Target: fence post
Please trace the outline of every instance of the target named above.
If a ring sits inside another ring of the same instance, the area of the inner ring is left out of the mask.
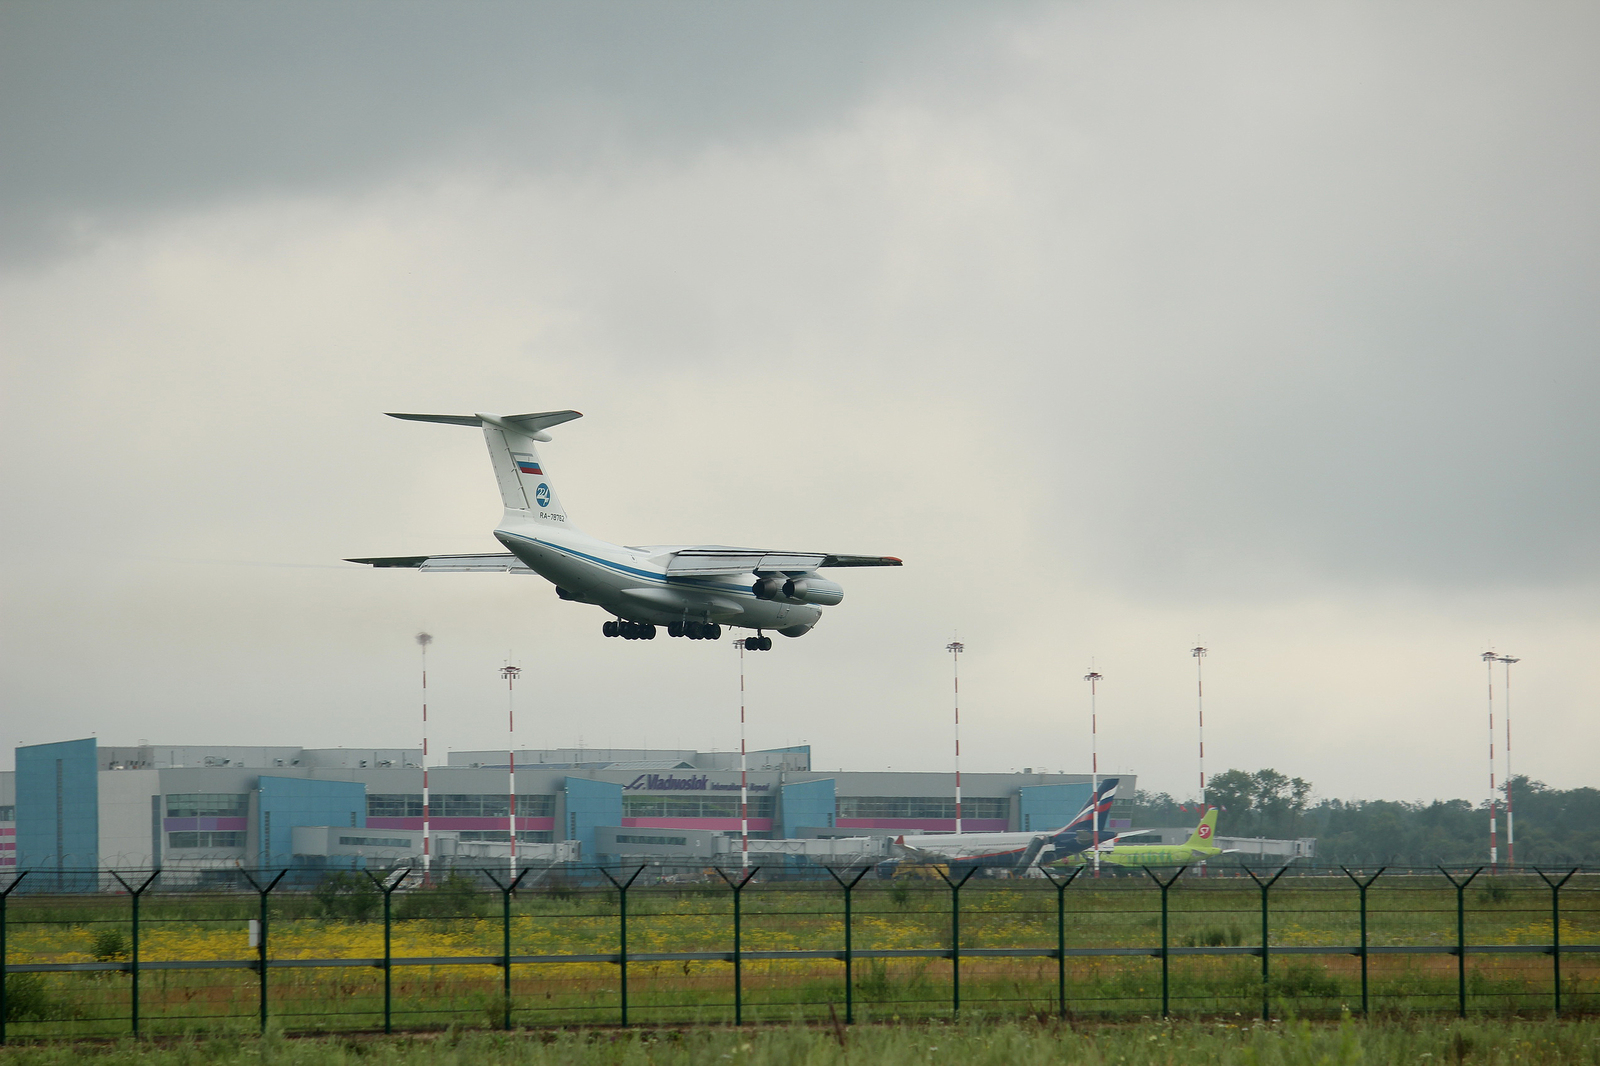
[[[629,1026],[628,1009],[628,988],[627,969],[628,965],[627,942],[627,890],[646,867],[642,864],[624,881],[620,881],[613,877],[609,870],[601,869],[602,873],[619,892],[619,955],[620,1023],[623,1028]]]
[[[142,894],[161,872],[158,867],[135,889],[115,870],[111,871],[112,875],[130,895],[131,907],[130,980],[130,1017],[132,1034],[137,1038],[140,1030],[140,901]]]
[[[742,868],[741,876],[735,878],[719,867],[713,867],[721,878],[728,884],[733,894],[733,963],[735,1026],[742,1025],[742,931],[741,902],[742,892],[760,868],[760,866]]]
[[[854,876],[847,881],[832,867],[826,867],[833,878],[842,888],[844,899],[844,952],[846,1024],[853,1024],[853,936],[852,913],[852,890],[871,867],[863,866]]]
[[[1458,960],[1458,1013],[1461,1018],[1466,1018],[1466,996],[1465,963],[1466,952],[1464,928],[1464,890],[1483,869],[1482,865],[1477,868],[1461,882],[1457,882],[1448,870],[1441,866],[1439,869],[1455,888],[1457,899],[1457,945],[1456,952]]]
[[[1264,881],[1253,871],[1241,863],[1241,866],[1257,885],[1261,894],[1261,970],[1262,992],[1262,1021],[1270,1021],[1269,948],[1269,890],[1289,867],[1288,862],[1269,879]]]
[[[1367,890],[1387,868],[1382,867],[1364,882],[1347,868],[1342,866],[1341,868],[1358,888],[1360,921],[1361,1001],[1361,1009],[1364,1016],[1369,1013],[1368,979],[1368,923]]]
[[[403,882],[410,869],[401,869],[386,879],[381,879],[368,870],[362,869],[382,894],[383,912],[383,940],[384,950],[382,966],[384,973],[384,1030],[386,1034],[392,1033],[392,893]]]
[[[7,1037],[7,1017],[8,1007],[5,988],[8,970],[7,963],[7,916],[6,909],[10,894],[27,875],[28,871],[23,871],[14,875],[11,881],[0,894],[0,1045],[5,1045]]]
[[[283,869],[263,887],[249,871],[241,868],[241,873],[259,894],[259,931],[257,949],[257,965],[259,976],[259,1023],[261,1031],[266,1031],[268,1016],[268,896],[287,873],[287,869]]]
[[[951,889],[951,949],[952,971],[952,1005],[953,1017],[960,1018],[960,890],[976,871],[977,866],[969,866],[955,881],[948,875],[944,866],[935,866],[934,868]]]
[[[1142,867],[1160,889],[1161,920],[1161,946],[1160,951],[1162,982],[1162,1017],[1166,1019],[1169,1015],[1170,966],[1168,907],[1168,892],[1188,868],[1187,864],[1178,869],[1169,880],[1164,881],[1147,867]]]
[[[1560,922],[1559,892],[1562,886],[1578,871],[1575,867],[1557,881],[1535,866],[1535,870],[1551,890],[1552,922],[1552,950],[1554,985],[1554,1013],[1559,1018],[1561,1011]]]
[[[1066,998],[1064,897],[1065,890],[1087,867],[1078,865],[1064,880],[1058,881],[1050,871],[1041,866],[1040,871],[1050,880],[1056,891],[1057,897],[1056,919],[1058,998],[1058,1017],[1065,1018],[1067,1013]]]
[[[503,1011],[502,1028],[508,1031],[511,1027],[512,1013],[511,914],[512,894],[529,871],[525,867],[509,883],[503,882],[490,868],[482,871],[495,885],[502,895],[502,925]]]

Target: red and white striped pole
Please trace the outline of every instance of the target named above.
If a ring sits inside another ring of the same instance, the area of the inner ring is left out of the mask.
[[[1508,867],[1515,870],[1512,751],[1510,665],[1520,661],[1517,657],[1501,656],[1497,660],[1504,665],[1504,700],[1506,780],[1505,791],[1507,820]]]
[[[514,879],[517,873],[517,841],[516,818],[517,794],[515,778],[514,717],[514,682],[522,670],[508,662],[502,669],[501,674],[508,682],[508,788],[509,876]]]
[[[1204,657],[1209,653],[1204,646],[1195,646],[1191,651],[1191,655],[1196,659],[1197,673],[1198,752],[1200,803],[1202,814],[1207,810],[1205,769],[1203,698],[1203,673],[1202,666]]]
[[[953,658],[954,704],[954,747],[955,789],[955,832],[958,836],[962,831],[962,813],[960,755],[959,673],[959,656],[964,650],[964,645],[957,640],[946,646]]]
[[[1098,797],[1097,726],[1097,709],[1096,704],[1097,682],[1104,677],[1092,669],[1084,678],[1091,686],[1091,752],[1092,786],[1091,799],[1096,808],[1092,814],[1092,836],[1093,876],[1099,878],[1100,872]]]
[[[741,777],[740,788],[741,849],[741,868],[749,868],[749,856],[748,779],[747,775],[745,653],[747,646],[744,639],[740,639],[736,641],[738,648],[739,659],[740,703],[739,720],[740,766]]]
[[[429,742],[427,675],[427,648],[434,638],[428,632],[418,632],[415,638],[421,653],[422,752],[421,759],[422,781],[422,859],[424,883],[428,883],[431,867],[430,802],[428,770]]]
[[[1479,656],[1485,662],[1487,671],[1488,737],[1489,777],[1489,860],[1491,873],[1495,871],[1498,860],[1497,835],[1497,807],[1495,742],[1493,704],[1493,666],[1498,657],[1494,651],[1486,651]]]

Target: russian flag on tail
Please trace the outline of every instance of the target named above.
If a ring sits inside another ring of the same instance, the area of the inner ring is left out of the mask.
[[[511,453],[520,473],[543,476],[542,469],[539,462],[534,456],[523,453]]]

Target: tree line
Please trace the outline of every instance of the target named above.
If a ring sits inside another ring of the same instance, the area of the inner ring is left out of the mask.
[[[1316,838],[1316,863],[1423,865],[1486,862],[1488,857],[1488,802],[1457,799],[1426,802],[1324,799],[1311,803],[1312,784],[1265,768],[1254,772],[1230,769],[1207,782],[1207,802],[1219,808],[1218,837]],[[1555,789],[1520,774],[1510,782],[1516,817],[1516,861],[1519,866],[1600,863],[1600,788]],[[1171,795],[1140,790],[1134,795],[1134,826],[1179,826],[1199,821],[1200,808],[1195,803],[1175,800]],[[1501,863],[1508,861],[1503,788],[1498,823]]]

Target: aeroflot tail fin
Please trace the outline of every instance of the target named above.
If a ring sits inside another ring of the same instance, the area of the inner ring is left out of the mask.
[[[1054,837],[1071,832],[1083,831],[1093,833],[1097,829],[1103,835],[1109,835],[1109,812],[1119,784],[1120,778],[1106,778],[1101,780],[1098,791],[1091,794],[1089,800],[1075,817],[1063,828],[1049,835]]]
[[[409,420],[479,427],[483,430],[504,507],[517,515],[573,528],[544,468],[533,442],[551,440],[545,429],[582,417],[580,412],[565,410],[504,416],[482,412],[468,415],[389,413],[391,417]]]
[[[1208,809],[1184,846],[1189,847],[1216,847],[1214,840],[1218,811],[1215,806]]]

